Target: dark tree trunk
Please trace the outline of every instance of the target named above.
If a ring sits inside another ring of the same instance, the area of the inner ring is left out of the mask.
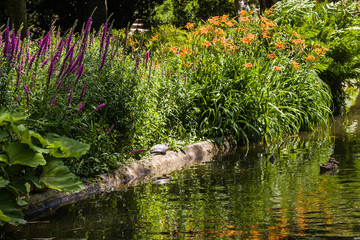
[[[264,12],[267,9],[271,8],[273,4],[273,1],[271,0],[259,0],[260,9],[260,13]]]
[[[12,25],[14,26],[16,31],[20,29],[20,28],[22,24],[22,27],[21,34],[23,38],[26,37],[27,29],[27,19],[26,4],[26,0],[8,0],[9,12],[11,24]]]

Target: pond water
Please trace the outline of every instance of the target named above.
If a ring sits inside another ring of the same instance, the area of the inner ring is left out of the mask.
[[[360,128],[358,124],[360,117],[359,106],[350,115],[332,120],[332,126],[321,131],[290,137],[282,143],[269,145],[252,145],[248,151],[244,148],[230,155],[217,157],[212,161],[180,171],[169,174],[168,178],[160,181],[148,181],[122,191],[108,193],[56,209],[50,216],[34,220],[7,233],[5,239],[182,239],[360,239]],[[340,162],[339,171],[334,175],[319,175],[319,165],[328,160],[331,155]],[[275,163],[270,163],[269,158],[274,155]]]

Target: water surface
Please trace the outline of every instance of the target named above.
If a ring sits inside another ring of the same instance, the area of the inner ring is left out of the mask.
[[[212,161],[180,171],[174,172],[161,181],[148,181],[122,191],[104,194],[57,209],[51,216],[29,221],[25,226],[21,226],[6,234],[6,239],[183,239],[360,239],[360,129],[358,125],[360,119],[359,110],[353,110],[351,115],[333,120],[332,127],[313,133],[304,133],[298,136],[292,136],[282,143],[265,145],[260,144],[250,146],[249,150],[242,148],[232,154],[225,156],[219,156]],[[319,175],[319,165],[327,160],[331,155],[340,162],[339,171],[334,175]],[[272,154],[275,160],[273,164],[268,160]]]

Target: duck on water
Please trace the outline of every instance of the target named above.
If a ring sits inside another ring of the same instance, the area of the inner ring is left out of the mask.
[[[339,162],[338,161],[337,162],[335,158],[331,157],[330,157],[328,161],[329,162],[324,163],[321,165],[320,166],[320,174],[331,172],[334,173],[337,171]]]

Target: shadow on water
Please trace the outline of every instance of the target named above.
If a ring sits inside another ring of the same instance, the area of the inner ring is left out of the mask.
[[[360,239],[360,129],[357,124],[360,119],[359,102],[350,115],[333,119],[331,127],[312,133],[305,133],[290,137],[281,143],[266,145],[257,144],[250,147],[249,151],[240,148],[236,153],[225,156],[219,156],[212,161],[180,171],[175,172],[154,181],[147,181],[125,190],[101,195],[60,208],[45,218],[29,220],[29,224],[8,229],[5,239],[170,239]],[[330,155],[339,161],[339,171],[332,175],[328,174],[320,175],[319,165],[328,161]]]

